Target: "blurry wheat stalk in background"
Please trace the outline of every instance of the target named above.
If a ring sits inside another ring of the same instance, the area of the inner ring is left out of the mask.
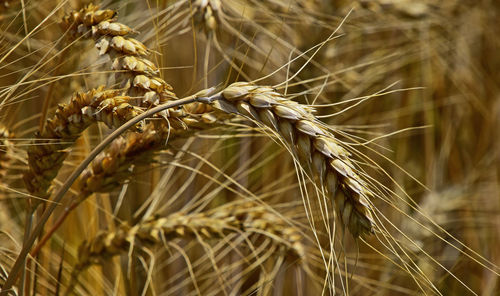
[[[500,242],[500,148],[497,140],[500,123],[498,29],[500,5],[492,1],[313,1],[202,0],[154,1],[103,1],[99,3],[72,1],[0,1],[0,292],[22,295],[338,295],[463,295],[495,295],[500,289]],[[120,135],[115,131],[139,116],[146,116]],[[168,105],[176,106],[149,116],[149,110]],[[73,171],[79,172],[74,185],[68,178]]]

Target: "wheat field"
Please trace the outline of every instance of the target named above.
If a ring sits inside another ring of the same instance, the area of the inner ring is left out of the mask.
[[[319,0],[108,0],[91,2],[86,0],[14,1],[1,0],[0,5],[0,295],[500,295],[500,37],[500,5],[497,1]]]

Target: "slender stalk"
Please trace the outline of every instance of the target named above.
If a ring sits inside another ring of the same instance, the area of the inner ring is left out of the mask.
[[[36,257],[41,249],[50,238],[55,232],[62,224],[67,217],[71,212],[71,211],[77,207],[80,203],[79,201],[73,201],[71,204],[66,207],[63,213],[56,221],[50,230],[44,234],[42,238],[38,241],[37,245],[33,249],[30,254],[32,257]]]

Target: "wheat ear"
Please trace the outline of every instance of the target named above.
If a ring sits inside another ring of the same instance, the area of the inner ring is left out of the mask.
[[[102,232],[95,237],[81,244],[79,248],[78,261],[72,272],[72,280],[69,286],[72,289],[80,273],[91,265],[100,263],[114,256],[128,252],[133,248],[137,249],[143,246],[160,246],[176,238],[191,240],[199,238],[220,240],[231,234],[262,235],[269,239],[288,254],[298,258],[304,263],[306,258],[305,246],[302,241],[303,237],[298,228],[291,226],[278,216],[263,206],[256,206],[252,203],[231,203],[204,213],[186,214],[178,212],[163,218],[157,218],[132,226],[122,226],[119,230],[112,232]]]
[[[157,105],[163,103],[167,100],[175,98],[175,94],[171,92],[172,87],[161,78],[159,76],[159,70],[153,62],[145,58],[151,52],[146,46],[135,38],[129,36],[137,32],[126,25],[115,21],[116,12],[108,9],[100,10],[98,6],[91,4],[78,11],[75,11],[64,17],[62,22],[62,26],[69,31],[72,36],[81,36],[93,39],[100,55],[108,54],[112,59],[112,69],[117,71],[116,75],[117,81],[122,81],[122,87],[128,95],[142,97],[142,104]]]
[[[155,152],[166,149],[168,140],[174,138],[187,136],[200,129],[204,129],[214,126],[212,118],[209,114],[202,114],[199,120],[193,121],[193,117],[175,118],[179,122],[187,120],[191,120],[188,130],[177,128],[164,122],[151,123],[146,125],[143,132],[139,133],[128,133],[123,137],[118,138],[112,142],[109,148],[97,155],[88,168],[83,171],[78,181],[79,194],[64,211],[55,223],[53,227],[48,231],[33,250],[33,254],[37,253],[50,237],[64,221],[69,214],[74,209],[89,196],[93,193],[100,192],[109,192],[118,187],[130,177],[133,172],[129,169],[133,165],[150,164]]]
[[[107,150],[98,155],[92,163],[81,175],[79,181],[79,199],[82,200],[89,195],[96,192],[108,192],[113,190],[126,180],[132,173],[129,169],[131,165],[146,164],[150,163],[154,152],[166,148],[168,130],[160,129],[156,129],[154,125],[148,125],[143,133],[129,133],[123,137],[116,139]]]
[[[160,77],[160,72],[156,65],[145,57],[151,52],[144,44],[129,35],[139,33],[126,25],[115,21],[116,12],[108,9],[100,10],[98,6],[89,5],[79,11],[75,11],[64,17],[62,23],[63,27],[70,31],[73,36],[75,35],[93,38],[100,55],[108,54],[113,60],[111,68],[116,71],[115,79],[120,82],[125,94],[137,97],[139,106],[148,107],[155,106],[176,98],[173,88]],[[200,122],[205,122],[209,120],[213,123],[221,118],[216,118],[209,105],[197,103],[193,103],[160,113],[159,116],[169,120],[169,127],[179,129],[198,128]],[[177,122],[182,126],[174,126]],[[178,120],[173,118],[183,118]]]
[[[43,130],[36,133],[35,140],[28,150],[28,170],[24,175],[24,181],[29,192],[34,195],[45,199],[50,195],[49,188],[68,153],[65,148],[70,147],[86,128],[94,122],[103,122],[111,128],[119,126],[141,113],[141,109],[128,104],[130,97],[119,95],[120,90],[105,90],[103,86],[84,93],[75,93],[68,104],[60,104],[54,116],[47,120]],[[135,129],[141,130],[141,123]]]
[[[121,86],[127,95],[138,97],[140,106],[155,106],[176,98],[173,88],[160,77],[160,71],[154,63],[145,57],[152,52],[145,45],[129,35],[139,33],[126,25],[116,21],[116,12],[108,9],[100,10],[98,6],[90,4],[79,11],[75,11],[64,17],[62,23],[63,28],[69,30],[72,36],[83,36],[93,39],[100,55],[108,54],[112,60],[111,69],[117,71],[115,77],[117,81],[121,81]],[[210,106],[204,104],[195,103],[182,106],[175,110],[169,110],[168,117],[187,117],[193,114],[204,114],[211,111]],[[159,115],[167,118],[166,112]],[[190,121],[197,121],[195,116]]]
[[[83,172],[78,182],[80,194],[79,199],[82,200],[91,194],[97,192],[109,192],[125,181],[132,174],[129,169],[131,165],[148,164],[154,155],[154,153],[168,148],[168,142],[175,139],[191,136],[193,133],[210,129],[222,125],[221,119],[225,117],[217,111],[212,111],[210,106],[208,109],[206,103],[196,102],[185,105],[192,113],[181,116],[176,115],[172,117],[168,114],[165,121],[154,121],[147,124],[141,133],[127,133],[124,136],[113,141],[111,145],[106,150],[99,154],[89,167]],[[208,95],[212,90],[199,91],[195,96],[200,97]]]
[[[373,232],[374,222],[372,217],[368,198],[374,195],[367,185],[356,172],[356,168],[350,158],[350,154],[324,125],[313,116],[311,108],[287,99],[271,87],[254,86],[245,82],[236,82],[220,92],[223,98],[214,102],[213,107],[229,113],[234,113],[242,115],[268,127],[279,134],[291,149],[317,177],[320,186],[325,188],[332,198],[340,220],[349,230],[354,237]]]

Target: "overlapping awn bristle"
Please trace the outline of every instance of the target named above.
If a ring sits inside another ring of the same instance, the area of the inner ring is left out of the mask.
[[[373,232],[374,222],[372,217],[368,198],[373,195],[367,185],[355,171],[355,167],[350,159],[350,155],[335,138],[331,132],[314,117],[311,108],[286,99],[279,93],[272,88],[255,86],[244,82],[239,82],[231,85],[222,91],[223,99],[212,103],[215,108],[228,112],[240,114],[265,125],[281,135],[306,167],[316,174],[319,185],[325,188],[333,200],[338,213],[338,218],[349,230],[354,237]]]
[[[2,180],[4,176],[5,176],[8,169],[9,163],[11,161],[11,157],[9,156],[9,152],[12,151],[13,145],[14,144],[10,141],[14,136],[14,134],[7,129],[3,124],[0,124],[0,183],[2,183]]]
[[[79,249],[79,262],[75,270],[79,271],[90,265],[119,254],[128,252],[131,246],[157,245],[162,244],[176,238],[184,238],[193,239],[198,235],[205,239],[219,239],[230,233],[258,234],[266,236],[282,248],[289,251],[291,255],[302,258],[306,256],[301,234],[299,229],[289,225],[281,218],[264,207],[248,203],[248,204],[235,203],[226,205],[206,213],[186,214],[178,212],[167,217],[151,220],[131,227],[125,226],[114,232],[102,232],[92,239],[83,243]]]
[[[31,194],[43,198],[48,198],[50,184],[57,174],[68,152],[66,151],[89,125],[96,122],[102,122],[111,128],[116,128],[141,113],[141,109],[127,103],[132,98],[125,96],[121,96],[119,90],[105,90],[102,86],[84,93],[75,93],[68,104],[60,104],[54,116],[46,121],[43,131],[36,133],[35,140],[28,150],[28,170],[24,175],[24,180],[27,188]],[[134,126],[136,130],[141,130],[143,123]]]

